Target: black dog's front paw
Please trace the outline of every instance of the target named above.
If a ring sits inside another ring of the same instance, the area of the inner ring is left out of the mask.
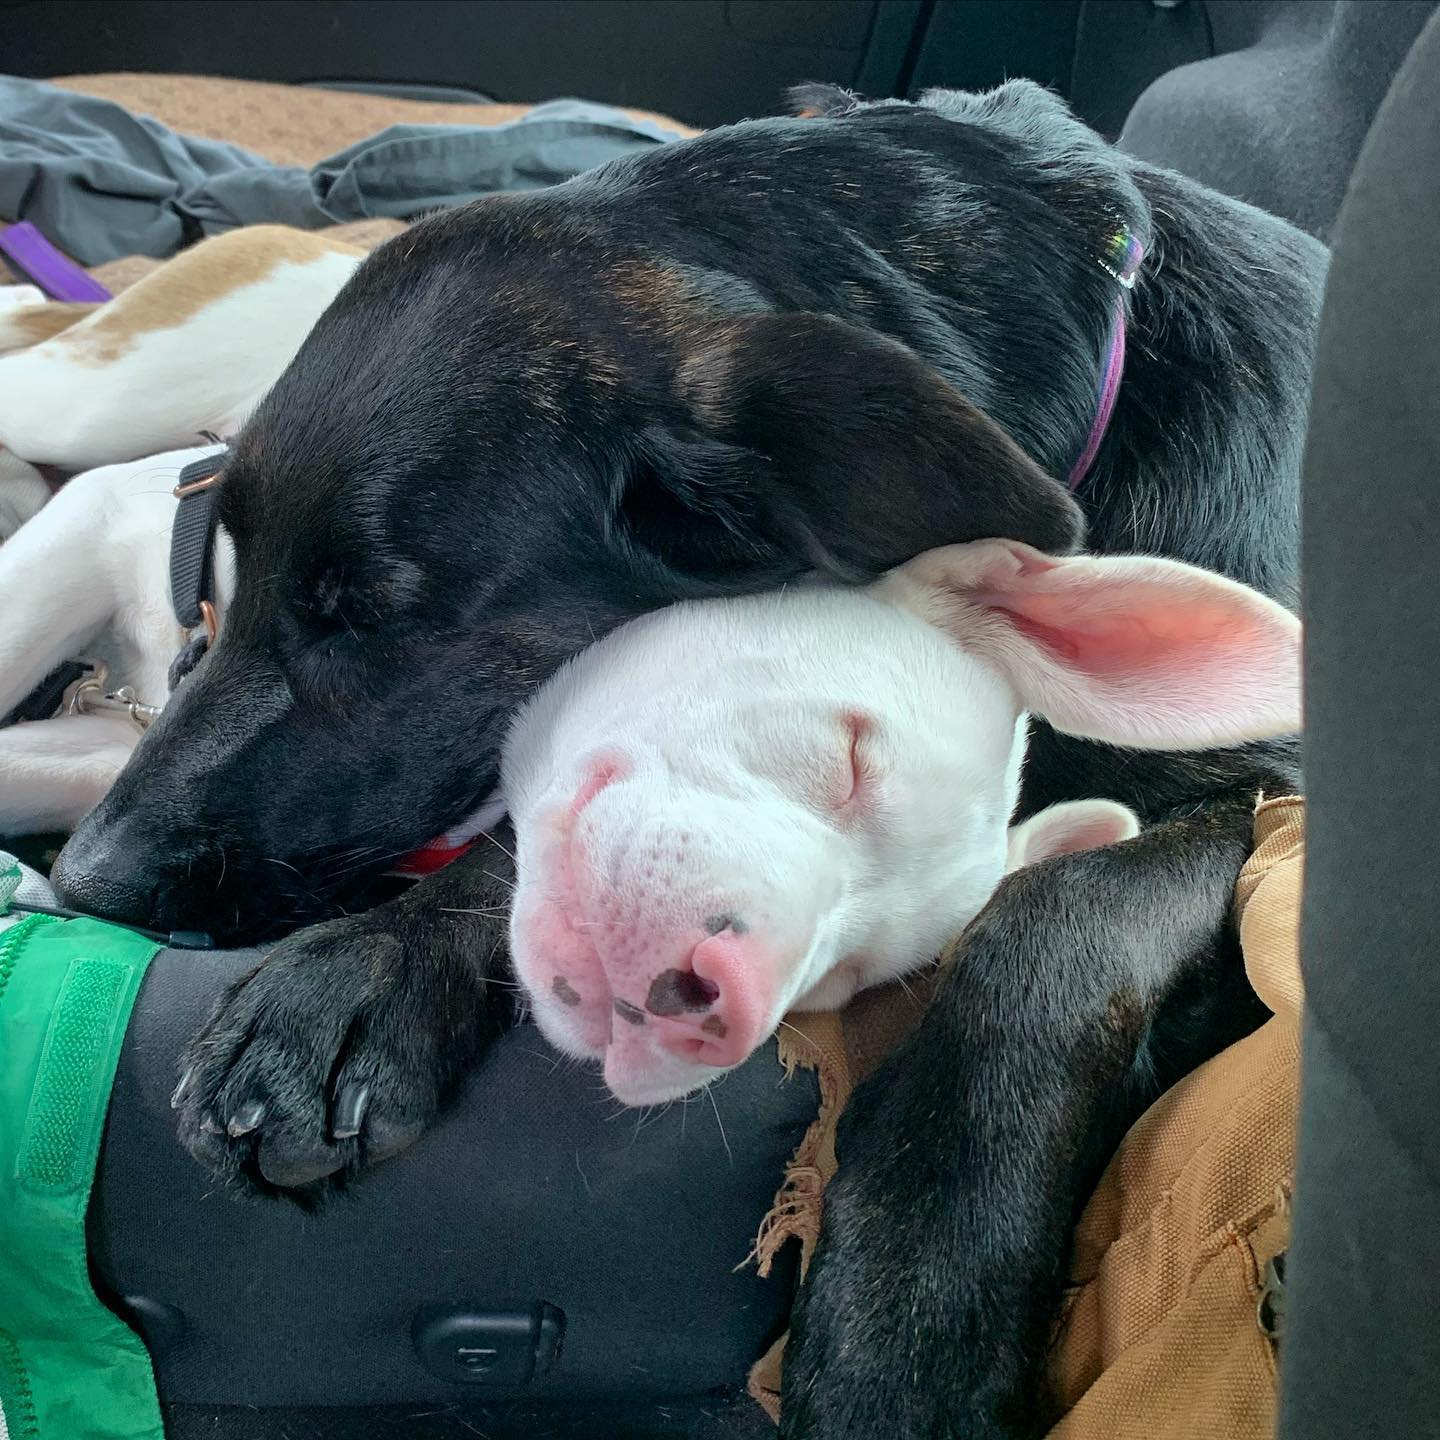
[[[172,1103],[179,1113],[180,1138],[196,1158],[218,1174],[267,1192],[282,1190],[318,1195],[328,1182],[395,1154],[413,1142],[433,1119],[449,1081],[471,1050],[475,1026],[466,1023],[466,997],[427,983],[427,968],[406,950],[381,911],[301,931],[276,947],[261,965],[227,991],[183,1056],[181,1078]]]
[[[785,1358],[781,1435],[791,1440],[1026,1440],[1035,1433],[1041,1374],[1069,1226],[1068,1145],[1061,1132],[1074,1121],[1048,1103],[1061,1089],[1055,1051],[1042,1037],[947,1025],[952,1016],[985,1014],[984,982],[962,994],[956,1008],[934,1001],[924,1024],[851,1096],[837,1132],[838,1172],[825,1190],[822,1237],[792,1316]],[[965,977],[951,975],[952,992]]]
[[[264,1193],[314,1199],[338,1181],[407,1147],[431,1124],[446,1096],[486,1043],[512,1020],[505,937],[505,901],[513,885],[509,848],[487,836],[463,857],[402,896],[371,911],[301,931],[278,944],[259,966],[225,993],[184,1055],[174,1099],[181,1140],[198,1160],[219,1175]]]
[[[784,1362],[783,1440],[1011,1440],[1021,1431],[1004,1422],[1005,1397],[996,1393],[996,1382],[1010,1367],[989,1348],[1011,1337],[985,1333],[967,1287],[985,1282],[979,1218],[953,1169],[958,1158],[947,1143],[946,1118],[935,1112],[959,1077],[931,1063],[916,1075],[922,1057],[897,1055],[853,1095],[846,1109],[839,1138],[843,1165],[824,1193],[824,1234],[792,1315]],[[987,1353],[976,1354],[973,1342],[983,1337]]]

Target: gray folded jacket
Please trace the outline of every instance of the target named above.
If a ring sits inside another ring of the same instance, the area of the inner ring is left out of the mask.
[[[31,80],[0,76],[0,221],[30,220],[56,245],[82,264],[93,265],[134,253],[165,258],[193,239],[246,224],[268,222],[308,228],[375,217],[408,218],[488,193],[540,188],[679,136],[675,132],[600,104],[564,98],[538,106],[520,119],[494,126],[394,125],[345,149],[310,168],[277,165],[233,145],[177,134],[152,118],[134,115],[119,105]]]

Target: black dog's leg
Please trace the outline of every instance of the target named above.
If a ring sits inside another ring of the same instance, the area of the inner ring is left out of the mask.
[[[1075,1214],[1124,1129],[1165,1084],[1258,1023],[1264,1013],[1246,986],[1230,918],[1234,881],[1250,849],[1256,781],[1181,812],[1122,846],[1056,858],[1012,875],[967,932],[920,1028],[851,1099],[839,1131],[840,1170],[826,1193],[823,1237],[792,1322],[785,1372],[782,1434],[789,1440],[993,1440],[1030,1435]]]
[[[317,1196],[331,1180],[404,1149],[424,1130],[463,1071],[513,1017],[506,928],[514,872],[509,850],[488,839],[413,891],[365,913],[305,929],[279,943],[256,969],[226,992],[184,1055],[176,1098],[182,1142],[215,1172],[265,1191]]]

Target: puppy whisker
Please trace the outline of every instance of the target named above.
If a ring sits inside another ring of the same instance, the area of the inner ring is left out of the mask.
[[[709,1099],[714,1112],[721,1139],[730,1164],[733,1168],[734,1158],[719,1112],[712,1087],[706,1086],[705,1093]]]

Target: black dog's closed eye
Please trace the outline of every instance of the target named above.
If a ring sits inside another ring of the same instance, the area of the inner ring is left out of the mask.
[[[300,591],[297,608],[302,618],[321,632],[336,630],[374,630],[396,619],[415,604],[422,591],[422,574],[419,568],[406,560],[386,557],[378,560],[372,557],[357,565],[345,560],[323,565]]]
[[[341,703],[363,692],[369,678],[384,667],[418,591],[418,571],[401,560],[357,573],[338,563],[325,566],[308,581],[283,613],[280,624],[288,654],[287,673],[295,697],[325,704]]]

